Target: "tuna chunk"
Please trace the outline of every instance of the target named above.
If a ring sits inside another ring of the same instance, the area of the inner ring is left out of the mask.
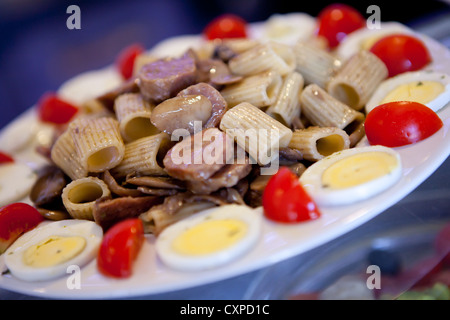
[[[211,128],[204,130],[186,138],[174,145],[167,153],[163,161],[166,172],[171,176],[177,179],[185,181],[192,180],[204,180],[209,178],[233,159],[234,145],[234,141],[223,132],[216,128]],[[198,141],[198,145],[195,143]]]
[[[190,55],[185,55],[179,58],[169,58],[161,59],[145,65],[141,69],[138,75],[138,83],[142,95],[148,100],[154,103],[159,103],[169,98],[173,97],[180,91],[196,82],[197,72],[195,60]]]

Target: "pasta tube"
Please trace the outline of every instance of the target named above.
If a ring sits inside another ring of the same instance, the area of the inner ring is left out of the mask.
[[[82,162],[76,151],[72,136],[67,129],[65,132],[61,134],[55,142],[51,150],[51,158],[54,163],[68,176],[73,180],[79,179],[88,175],[87,167]]]
[[[288,74],[283,81],[283,84],[277,99],[275,103],[266,110],[266,113],[290,127],[295,118],[300,116],[301,109],[300,108],[300,95],[302,91],[304,83],[304,80],[301,74],[297,72],[293,72]]]
[[[216,42],[220,42],[219,41],[224,45],[228,47],[232,50],[238,54],[239,54],[250,49],[255,47],[260,44],[260,42],[256,40],[247,38],[225,38],[227,39],[216,40],[218,39],[212,41]]]
[[[248,76],[257,74],[269,70],[273,70],[282,75],[284,75],[294,70],[295,66],[295,58],[294,53],[291,47],[280,43],[271,42],[269,43],[260,44],[255,47],[241,53],[229,61],[229,66],[232,73],[237,75]]]
[[[125,177],[129,174],[151,175],[155,176],[167,175],[163,168],[159,165],[158,160],[159,155],[166,149],[170,140],[169,135],[165,133],[159,133],[159,134],[138,139],[125,145],[125,150],[123,159],[121,163],[109,172],[116,178],[121,178]]]
[[[388,71],[384,63],[376,56],[370,52],[364,50],[352,56],[349,60],[347,60],[337,74],[327,83],[327,90],[331,95],[356,110],[360,110],[367,102],[381,82],[388,76]]]
[[[314,126],[325,127],[336,127],[344,130],[348,133],[358,126],[358,124],[364,121],[364,114],[353,109],[333,97],[324,90],[315,84],[311,84],[304,88],[301,97],[302,111],[304,115]]]
[[[280,147],[287,147],[292,137],[292,130],[288,128],[261,110],[247,102],[244,102],[227,111],[221,120],[220,127],[226,134],[235,139],[237,144],[245,150],[255,160],[261,165],[266,165],[278,157],[278,151]]]
[[[151,106],[144,100],[140,94],[136,93],[127,93],[121,95],[115,99],[114,109],[119,123],[119,127],[121,135],[125,142],[130,142],[146,136],[148,136],[159,133],[159,130],[150,122],[151,110]]]
[[[87,168],[88,172],[102,172],[112,168],[119,164],[123,159],[125,147],[119,129],[119,124],[116,119],[108,117],[93,118],[85,117],[80,117],[71,122],[68,129],[73,139],[76,151],[84,168]]]
[[[313,44],[300,41],[294,46],[294,51],[296,62],[296,71],[301,73],[305,80],[306,84],[310,84],[314,83],[325,89],[327,84],[336,73],[342,65],[341,61],[325,50],[318,48]]]
[[[304,159],[311,161],[317,161],[335,152],[341,151],[350,147],[350,140],[348,134],[341,129],[334,127],[317,127],[313,126],[305,129],[294,131],[292,138],[289,144],[290,148],[301,151]]]
[[[247,102],[257,107],[264,107],[273,104],[276,100],[282,85],[282,77],[276,72],[267,71],[257,75],[247,77],[237,83],[228,86],[221,90],[221,94],[226,101],[229,107],[233,107],[242,102]]]
[[[68,212],[73,218],[78,219],[94,220],[93,213],[93,208],[96,200],[105,197],[109,197],[111,194],[105,182],[97,177],[85,177],[73,181],[64,188],[62,192],[62,200],[65,207]]]

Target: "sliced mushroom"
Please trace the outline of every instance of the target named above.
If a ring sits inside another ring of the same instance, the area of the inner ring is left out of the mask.
[[[155,107],[152,112],[150,119],[154,126],[160,130],[168,134],[172,134],[176,129],[185,129],[192,135],[197,128],[201,130],[206,121],[211,117],[212,111],[212,105],[209,99],[203,95],[197,94],[199,95],[193,95],[179,96],[166,100]]]
[[[97,200],[93,208],[93,215],[94,221],[98,224],[105,230],[114,224],[124,219],[136,217],[147,211],[152,207],[159,204],[163,201],[161,197],[151,196],[147,196],[143,197],[122,197],[113,199],[107,198],[102,198]]]
[[[185,188],[183,182],[169,177],[162,177],[144,176],[139,177],[127,177],[125,183],[139,186],[143,186],[152,188],[165,189],[172,189],[181,190]]]
[[[133,189],[124,187],[118,184],[114,178],[110,173],[108,169],[107,171],[105,171],[103,175],[103,179],[112,193],[119,196],[124,197],[128,196],[132,197],[136,197],[143,196],[146,194],[137,189]]]
[[[44,168],[40,173],[38,178],[30,192],[30,198],[33,203],[37,206],[41,207],[54,206],[57,204],[61,204],[61,197],[62,191],[69,181],[68,177],[64,174],[62,170],[57,167],[53,165],[49,165]]]
[[[179,92],[177,96],[201,95],[206,97],[210,101],[212,106],[211,115],[203,125],[203,128],[207,128],[218,127],[219,123],[227,109],[228,106],[227,103],[218,90],[206,83],[198,83],[187,88]]]

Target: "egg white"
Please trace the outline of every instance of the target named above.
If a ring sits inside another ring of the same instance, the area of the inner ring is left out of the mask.
[[[12,163],[7,163],[0,165],[0,207],[20,200],[27,196],[31,190],[37,178],[36,174],[30,167],[22,163],[14,162]]]
[[[4,261],[6,266],[13,276],[19,279],[27,281],[43,281],[57,278],[67,274],[68,266],[75,265],[81,268],[95,258],[102,239],[103,233],[102,228],[93,221],[83,220],[74,220],[70,219],[47,223],[43,222],[35,228],[22,235],[10,246],[4,254]],[[28,248],[41,242],[51,236],[59,236],[63,237],[78,236],[86,239],[86,244],[82,252],[65,262],[49,267],[33,267],[25,264],[23,255]]]
[[[86,102],[110,91],[118,87],[124,80],[114,66],[102,69],[85,72],[74,77],[62,84],[58,90],[58,94],[60,98],[79,106]]]
[[[410,34],[414,32],[407,27],[399,23],[395,22],[382,22],[379,29],[370,29],[366,27],[362,28],[351,33],[346,36],[336,49],[336,53],[338,57],[344,61],[351,57],[353,55],[360,51],[361,51],[363,43],[367,40],[374,37],[381,39],[383,37],[393,34],[399,33],[406,34]]]
[[[337,152],[311,165],[300,177],[300,182],[319,206],[333,206],[346,205],[367,199],[387,189],[396,183],[400,178],[402,174],[402,168],[400,156],[395,150],[382,146],[366,146],[368,147],[353,148]],[[335,163],[345,158],[357,154],[367,152],[384,152],[394,156],[396,160],[397,164],[396,168],[390,173],[377,178],[355,186],[341,189],[325,188],[322,183],[322,177],[326,169]]]
[[[239,257],[248,251],[257,243],[261,233],[262,223],[262,218],[261,214],[247,206],[232,204],[206,210],[198,213],[191,217],[180,221],[170,226],[163,230],[156,240],[156,251],[158,256],[165,265],[171,268],[182,271],[196,271],[209,269],[223,265]],[[172,246],[173,242],[181,233],[202,223],[213,220],[222,220],[225,219],[235,219],[244,222],[247,227],[247,231],[244,237],[237,242],[226,248],[209,254],[201,255],[191,255],[179,253],[173,250]]]
[[[371,97],[366,105],[366,112],[369,113],[374,108],[378,106],[389,93],[401,85],[419,81],[433,81],[441,83],[445,89],[441,94],[431,101],[425,104],[429,108],[436,112],[443,108],[447,104],[450,102],[450,76],[443,73],[431,71],[414,71],[412,72],[408,72],[397,75],[382,82]]]
[[[165,39],[155,45],[148,53],[157,57],[163,58],[168,57],[178,57],[185,53],[188,49],[193,48],[198,48],[205,43],[205,39],[200,35],[181,35]]]
[[[316,19],[313,17],[305,13],[289,13],[287,14],[272,14],[267,21],[251,25],[249,29],[249,37],[261,41],[273,41],[289,45],[294,45],[297,41],[306,40],[310,38],[314,35],[314,31],[316,27]]]

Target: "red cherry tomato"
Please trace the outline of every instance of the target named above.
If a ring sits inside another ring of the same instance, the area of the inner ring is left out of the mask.
[[[103,274],[107,276],[119,278],[125,278],[131,276],[133,265],[142,246],[144,241],[144,231],[142,221],[138,218],[130,218],[117,223],[107,230],[104,236],[98,253],[97,264],[99,271]]]
[[[14,161],[13,157],[6,153],[0,151],[0,164],[9,163],[14,162]]]
[[[443,122],[435,112],[426,106],[420,103],[408,101],[386,103],[376,107],[370,111],[366,118],[365,125],[365,131],[369,142],[373,145],[383,145],[389,147],[397,147],[415,143],[419,141],[423,140],[437,132],[443,126]]]
[[[134,64],[137,56],[144,52],[144,47],[140,44],[132,44],[121,51],[117,56],[115,64],[120,73],[125,80],[127,80],[131,78],[133,74]]]
[[[419,70],[431,62],[431,57],[429,51],[422,41],[412,36],[403,34],[393,34],[385,37],[379,40],[371,47],[370,51],[383,61],[388,69],[390,78],[398,74],[406,72]]]
[[[329,47],[333,48],[340,44],[346,36],[352,32],[365,26],[365,18],[354,8],[344,4],[333,4],[324,8],[318,15],[318,26],[317,35],[322,36],[327,39]]]
[[[320,214],[317,206],[304,189],[299,181],[298,177],[292,171],[285,167],[281,167],[277,173],[271,177],[264,191],[262,199],[263,206],[266,217],[277,222],[284,222],[288,223],[306,221],[318,218]]]
[[[217,39],[234,38],[247,38],[247,22],[239,16],[231,14],[224,14],[212,20],[205,28],[203,32],[204,36],[209,40]]]
[[[78,111],[78,107],[75,106],[68,102],[63,100],[53,93],[45,93],[40,99],[37,106],[38,110],[38,115],[41,121],[46,122],[57,124],[64,124],[70,121],[73,117]]]
[[[25,203],[13,203],[0,208],[0,255],[21,235],[37,226],[44,219],[37,209]]]

